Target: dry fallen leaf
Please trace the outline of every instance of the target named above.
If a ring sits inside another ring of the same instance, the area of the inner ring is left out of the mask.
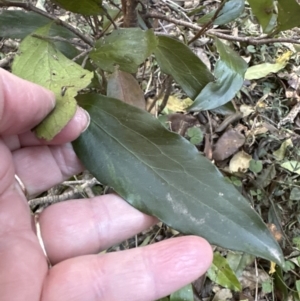
[[[250,162],[252,158],[252,156],[248,154],[243,151],[240,151],[234,155],[231,159],[229,164],[229,168],[231,172],[240,172],[244,173],[248,170]]]
[[[229,157],[238,151],[238,150],[245,142],[245,138],[243,134],[237,129],[229,129],[221,136],[215,145],[215,147],[213,153],[213,159],[217,161],[221,161],[228,158]]]

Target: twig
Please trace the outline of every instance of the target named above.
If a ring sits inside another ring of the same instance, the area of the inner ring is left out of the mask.
[[[67,39],[57,36],[53,37],[40,35],[38,34],[31,34],[32,38],[33,37],[47,41],[53,41],[64,42],[80,47],[84,46],[82,45],[83,44],[75,41],[71,41]]]
[[[168,76],[166,79],[165,84],[165,94],[163,98],[163,100],[161,104],[158,109],[158,114],[161,113],[167,104],[172,88],[172,83],[173,79],[172,76]]]
[[[52,195],[39,198],[36,198],[28,201],[28,203],[31,209],[33,209],[37,206],[43,206],[53,204],[59,202],[60,202],[71,199],[77,194],[81,193],[88,187],[92,187],[99,183],[96,178],[87,181],[85,181],[85,183],[80,186],[75,186],[77,187],[72,188],[72,190],[64,193],[60,195]]]
[[[259,37],[255,38],[249,37],[238,37],[230,35],[225,34],[218,31],[218,30],[211,29],[206,32],[207,35],[210,35],[218,37],[225,40],[233,41],[237,42],[241,42],[253,45],[259,45],[278,42],[276,43],[287,43],[300,44],[300,39],[299,37],[289,38],[263,38]],[[179,26],[184,26],[191,29],[199,31],[202,27],[199,26],[195,24],[180,20],[174,19],[170,17],[157,13],[155,13],[151,12],[144,15],[145,18],[155,18],[165,20]]]
[[[205,24],[203,26],[189,42],[188,40],[188,44],[190,44],[197,40],[201,35],[202,35],[211,27],[218,16],[218,15],[223,8],[226,2],[226,0],[223,0],[220,5],[215,12],[215,13],[211,19]]]
[[[78,30],[72,26],[58,18],[40,9],[39,9],[30,3],[28,2],[12,2],[4,0],[0,0],[0,7],[17,7],[22,8],[28,11],[32,11],[52,20],[57,24],[62,26],[68,29],[76,35],[86,43],[92,47],[94,43],[93,40],[88,37],[87,37]]]
[[[93,48],[90,48],[82,52],[72,59],[72,61],[76,61],[80,58],[85,56],[89,54],[89,52],[91,52]]]

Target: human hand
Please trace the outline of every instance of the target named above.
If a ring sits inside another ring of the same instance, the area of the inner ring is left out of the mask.
[[[92,199],[68,201],[50,206],[42,212],[39,219],[42,236],[47,254],[52,264],[52,268],[48,270],[48,265],[35,233],[35,228],[26,199],[14,176],[18,175],[31,196],[46,190],[82,170],[82,166],[76,156],[69,141],[74,139],[87,127],[88,119],[83,109],[78,109],[76,114],[66,127],[50,142],[41,141],[29,130],[36,126],[54,107],[54,97],[52,93],[36,85],[18,78],[0,68],[0,249],[0,291],[1,301],[53,301],[74,301],[155,300],[168,294],[191,282],[206,271],[212,260],[212,249],[206,241],[198,237],[189,236],[172,239],[145,247],[132,249],[120,252],[96,255],[101,251],[132,236],[156,223],[157,219],[139,212],[115,195],[98,196]]]

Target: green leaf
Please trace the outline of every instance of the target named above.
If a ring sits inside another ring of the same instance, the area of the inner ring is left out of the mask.
[[[257,18],[264,32],[268,32],[273,28],[274,24],[273,20],[275,16],[273,13],[274,8],[274,4],[273,0],[248,0],[248,2],[253,12],[253,13]],[[267,31],[268,27],[270,29]]]
[[[260,173],[262,170],[263,166],[261,161],[260,160],[256,160],[252,159],[250,162],[249,168],[250,170],[251,171],[255,173]]]
[[[194,297],[192,285],[190,284],[189,284],[184,287],[170,295],[170,301],[194,301]]]
[[[214,20],[213,24],[216,25],[223,25],[228,23],[234,20],[240,16],[243,13],[245,5],[245,1],[243,0],[228,0],[230,1],[226,2],[224,6],[219,13],[217,18]],[[216,10],[214,10],[197,21],[198,23],[203,24],[208,22],[212,19],[216,12]]]
[[[120,70],[130,73],[133,73],[137,71],[138,67],[155,49],[157,45],[157,39],[152,30],[144,31],[138,28],[127,28],[123,29],[115,30],[108,36],[102,38],[96,42],[95,49],[90,54],[90,58],[102,69],[106,71],[112,72],[115,70],[115,66],[118,65]]]
[[[5,10],[0,13],[0,28],[1,36],[7,38],[15,38],[22,39],[33,32],[39,28],[44,26],[48,24],[52,24],[48,36],[50,37],[54,37],[58,36],[67,39],[72,39],[76,35],[66,28],[50,22],[48,18],[34,12],[16,11],[9,11]],[[73,58],[80,52],[73,46],[70,43],[62,41],[53,41],[58,50],[60,50],[63,54],[69,58]]]
[[[254,79],[259,79],[265,77],[270,73],[276,73],[285,67],[289,61],[289,60],[293,54],[291,51],[287,51],[282,55],[278,58],[277,58],[275,63],[274,64],[268,63],[263,63],[258,65],[252,66],[248,68],[245,74],[245,79],[251,80]]]
[[[77,105],[74,97],[76,96],[78,91],[82,89],[88,85],[92,79],[93,73],[85,70],[75,63],[68,59],[53,46],[52,42],[42,39],[29,36],[24,39],[20,45],[19,53],[15,58],[12,68],[13,73],[20,77],[40,85],[53,91],[56,97],[56,107],[35,129],[36,133],[39,138],[43,138],[50,141],[69,121],[75,114]],[[50,24],[37,30],[35,33],[42,36],[48,36],[52,24]]]
[[[203,135],[202,130],[196,127],[190,127],[192,128],[188,128],[187,133],[188,137],[190,138],[190,142],[195,145],[201,143],[203,139]]]
[[[215,252],[214,255],[213,262],[211,266],[207,272],[207,276],[211,279],[210,280],[226,288],[236,291],[241,291],[242,288],[240,283],[235,274],[232,270],[227,262],[227,260],[217,252]]]
[[[290,160],[292,161],[287,161],[281,164],[280,166],[287,170],[300,175],[300,162],[295,160]]]
[[[11,11],[5,10],[0,13],[0,27],[1,37],[6,38],[13,38],[22,39],[31,33],[39,28],[44,26],[50,23],[49,19],[41,15],[34,12],[17,11],[15,10]],[[65,38],[74,38],[76,35],[64,27],[54,24],[52,24],[49,34],[51,36],[57,36]]]
[[[79,1],[67,0],[50,0],[65,9],[72,12],[84,15],[96,15],[103,14],[102,0],[83,0]]]
[[[75,151],[83,163],[100,182],[111,187],[130,204],[141,211],[157,217],[171,227],[185,234],[193,234],[205,237],[213,244],[228,248],[247,252],[282,264],[283,257],[280,248],[259,216],[231,184],[227,183],[222,175],[212,163],[199,153],[197,149],[184,138],[177,134],[167,130],[151,114],[115,99],[96,94],[78,95],[79,105],[83,106],[89,113],[91,117],[91,123],[89,127],[73,144]]]
[[[300,6],[297,2],[296,0],[278,0],[278,23],[277,30],[280,31],[288,30],[289,29],[300,26],[300,17],[299,19],[300,11]]]
[[[244,80],[244,75],[247,69],[247,65],[245,61],[227,45],[223,44],[220,40],[216,38],[215,43],[221,58],[217,61],[215,69],[215,76],[217,80],[206,85],[206,86],[200,93],[196,98],[193,105],[188,109],[193,111],[200,110],[210,110],[221,106],[230,101],[241,88],[243,84]]]
[[[200,58],[193,53],[190,48],[177,40],[166,36],[159,36],[158,39],[159,43],[157,48],[154,52],[159,65],[163,72],[172,76],[190,98],[194,99],[206,85],[214,79],[212,75],[204,63],[200,59]]]

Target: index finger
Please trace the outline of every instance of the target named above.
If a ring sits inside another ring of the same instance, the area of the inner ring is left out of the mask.
[[[42,87],[22,79],[0,68],[0,134],[4,135],[21,134],[31,129],[44,119],[55,106],[55,97],[53,93]]]

